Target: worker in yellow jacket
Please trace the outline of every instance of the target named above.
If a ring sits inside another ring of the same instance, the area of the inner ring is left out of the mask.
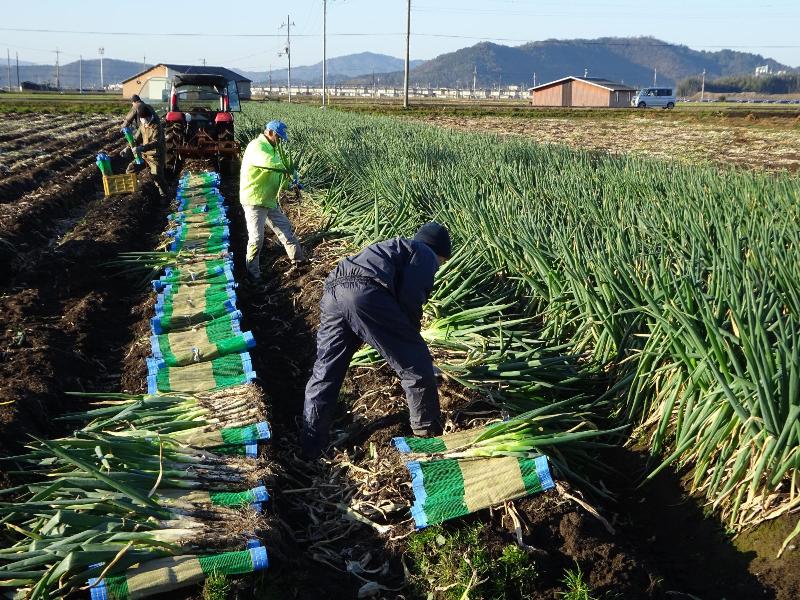
[[[256,283],[261,279],[259,255],[263,245],[265,225],[270,228],[283,245],[294,266],[306,262],[301,244],[295,236],[290,222],[278,205],[278,198],[281,191],[290,184],[291,177],[281,159],[278,149],[279,144],[288,140],[286,123],[274,120],[266,124],[263,133],[249,143],[244,153],[241,166],[239,198],[244,212],[248,235],[246,263],[250,283]]]

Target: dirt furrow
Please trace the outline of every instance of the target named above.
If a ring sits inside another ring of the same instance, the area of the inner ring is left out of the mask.
[[[4,241],[0,246],[0,280],[9,281],[12,276],[28,268],[37,261],[39,256],[48,251],[69,228],[82,217],[85,210],[91,201],[102,197],[102,185],[101,176],[94,162],[87,158],[83,162],[87,164],[75,172],[58,179],[50,185],[28,194],[13,203],[0,205],[0,236]],[[124,166],[123,160],[115,160],[115,167],[120,171]]]
[[[10,160],[11,167],[6,166],[7,170],[4,177],[12,177],[16,174],[59,157],[64,151],[84,147],[86,143],[106,134],[112,124],[108,122],[89,126],[81,125],[63,133],[57,133],[52,136],[46,136],[37,142],[24,144],[18,149],[4,150],[2,154],[7,164]]]
[[[19,116],[14,113],[0,113],[0,123],[4,123],[0,130],[0,143],[7,142],[41,132],[46,128],[60,125],[74,120],[74,116],[70,115],[60,115],[44,114],[37,117],[27,119],[20,125]]]
[[[4,139],[0,134],[0,155],[5,157],[4,162],[8,162],[8,154],[23,148],[28,149],[32,152],[45,150],[50,143],[59,141],[98,125],[108,125],[119,119],[104,116],[82,116],[73,117],[54,123],[48,122],[40,129],[30,130],[26,129],[22,134],[10,139]]]
[[[148,290],[136,288],[130,280],[117,277],[103,265],[120,252],[153,249],[164,217],[157,190],[148,180],[138,193],[91,201],[83,218],[62,237],[59,243],[40,255],[20,273],[0,297],[0,314],[4,315],[4,326],[0,334],[0,454],[15,449],[27,434],[57,435],[60,427],[51,418],[81,402],[65,397],[64,392],[77,390],[98,391],[118,390],[124,349],[129,341],[133,321],[132,308],[143,302]]]
[[[44,164],[37,165],[25,172],[19,173],[0,181],[0,204],[14,202],[27,193],[49,183],[51,179],[61,176],[66,171],[84,167],[95,162],[95,154],[101,150],[107,150],[119,147],[120,143],[119,134],[113,128],[109,128],[104,135],[97,135],[86,139],[85,145],[78,147],[72,143],[70,150],[65,146],[63,152]]]

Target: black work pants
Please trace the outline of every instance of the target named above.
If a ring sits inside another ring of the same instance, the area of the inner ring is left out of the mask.
[[[327,284],[321,303],[320,325],[317,337],[317,357],[305,394],[303,436],[303,454],[308,457],[317,456],[328,443],[330,426],[341,386],[353,355],[363,341],[376,349],[398,375],[405,392],[410,414],[411,427],[417,433],[439,432],[441,428],[438,393],[431,355],[419,332],[388,290],[369,280],[344,278]]]

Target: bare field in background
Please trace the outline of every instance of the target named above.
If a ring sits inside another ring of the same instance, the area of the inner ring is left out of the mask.
[[[650,116],[632,114],[627,118],[547,118],[527,119],[499,116],[483,116],[479,117],[429,114],[413,117],[418,121],[443,127],[505,135],[525,136],[542,143],[566,145],[578,149],[606,151],[615,154],[629,153],[686,162],[709,162],[725,165],[734,165],[751,169],[773,171],[785,170],[796,172],[800,170],[800,120],[779,124],[762,123],[757,120],[737,119],[736,123],[712,122],[705,123],[694,120],[655,119]]]

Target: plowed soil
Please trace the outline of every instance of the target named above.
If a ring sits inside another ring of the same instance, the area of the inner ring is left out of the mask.
[[[119,133],[106,116],[94,119],[97,130],[82,128],[80,136],[63,135],[61,147],[57,139],[46,143],[33,132],[20,133],[12,139],[39,140],[45,158],[34,167],[35,176],[13,167],[9,176],[0,179],[0,266],[0,454],[18,450],[29,434],[56,435],[64,429],[53,419],[66,410],[80,406],[81,400],[64,395],[68,391],[118,391],[123,352],[135,319],[130,310],[142,302],[147,290],[136,288],[130,280],[119,277],[105,265],[120,252],[153,249],[164,218],[159,194],[147,175],[143,175],[138,193],[106,198],[102,197],[102,182],[93,158],[96,151],[117,152],[122,146]],[[14,134],[0,129],[0,148],[5,148]],[[33,117],[33,128],[52,124],[49,118]],[[123,171],[125,164],[115,159],[115,172]]]

